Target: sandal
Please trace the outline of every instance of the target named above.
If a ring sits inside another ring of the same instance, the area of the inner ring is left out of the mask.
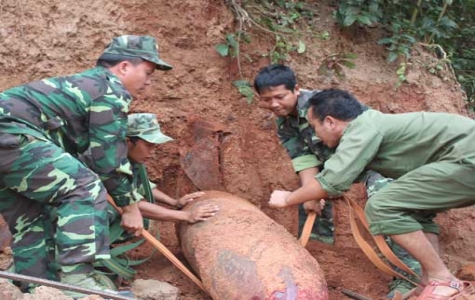
[[[475,293],[474,286],[473,282],[465,281],[457,281],[441,282],[433,280],[426,286],[422,292],[417,298],[417,300],[452,300],[460,296],[465,295],[470,295]],[[444,286],[452,288],[458,291],[458,292],[450,296],[442,295],[434,293],[435,289],[439,286]]]

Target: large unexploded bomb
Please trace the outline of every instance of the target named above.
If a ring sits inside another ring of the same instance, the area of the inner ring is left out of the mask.
[[[303,300],[321,300],[328,299],[328,292],[324,276],[317,261],[300,245],[295,237],[249,202],[243,199],[224,192],[210,191],[203,196],[189,203],[184,210],[188,210],[198,205],[211,204],[217,205],[221,208],[216,215],[206,221],[194,224],[180,223],[179,236],[183,251],[190,264],[201,278],[205,287],[213,299],[226,300],[248,299],[258,300],[262,299]]]

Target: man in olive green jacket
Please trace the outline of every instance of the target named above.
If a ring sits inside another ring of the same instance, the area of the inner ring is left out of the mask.
[[[269,202],[272,207],[284,207],[301,203],[316,198],[326,198],[340,195],[349,188],[356,177],[365,169],[371,169],[395,180],[370,198],[365,208],[372,235],[387,235],[406,250],[421,263],[423,271],[422,280],[417,292],[421,293],[418,299],[428,299],[434,295],[448,296],[472,292],[473,287],[459,280],[451,274],[440,257],[438,239],[439,229],[433,220],[437,213],[451,209],[475,205],[475,121],[456,114],[422,112],[401,114],[384,114],[378,111],[369,109],[347,92],[339,90],[326,90],[310,98],[309,121],[318,136],[329,147],[337,147],[334,155],[326,161],[324,169],[315,178],[294,192],[282,191],[274,191]]]

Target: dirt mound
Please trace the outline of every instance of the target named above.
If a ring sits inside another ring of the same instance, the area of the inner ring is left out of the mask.
[[[119,0],[115,1],[95,0],[72,1],[68,0],[5,0],[0,4],[0,51],[1,59],[0,89],[45,77],[73,73],[90,67],[110,38],[120,34],[148,34],[158,38],[163,59],[175,67],[171,72],[157,72],[152,87],[134,102],[132,110],[157,113],[164,132],[175,138],[174,142],[161,146],[154,160],[147,166],[153,179],[163,191],[174,197],[195,190],[207,173],[188,173],[184,171],[186,155],[196,144],[193,128],[200,124],[215,124],[202,139],[212,152],[212,163],[215,185],[228,192],[251,201],[295,235],[297,213],[295,209],[283,210],[270,210],[266,204],[271,191],[278,188],[292,190],[299,185],[286,153],[278,143],[272,117],[269,113],[259,108],[256,100],[250,104],[231,86],[231,81],[237,79],[236,70],[230,67],[228,60],[219,56],[214,47],[222,41],[225,33],[235,31],[233,16],[222,1],[198,0],[167,1],[163,0]],[[297,72],[301,86],[305,88],[320,88],[337,87],[349,90],[368,105],[386,112],[400,112],[421,110],[446,111],[465,114],[462,92],[447,69],[437,76],[428,73],[426,67],[434,58],[422,48],[416,49],[412,55],[421,63],[410,66],[407,82],[397,89],[396,65],[386,64],[386,51],[374,42],[382,34],[376,29],[361,30],[356,33],[341,32],[334,26],[330,8],[320,4],[316,23],[317,29],[330,32],[329,40],[304,38],[308,50],[301,55],[292,57],[288,62]],[[386,294],[388,278],[375,269],[357,248],[350,235],[345,206],[337,201],[336,210],[337,235],[335,248],[311,241],[308,248],[321,265],[329,284],[331,299],[347,299],[339,292],[342,287],[376,299]],[[464,209],[443,214],[438,218],[443,227],[442,241],[446,260],[454,272],[463,262],[475,260],[472,249],[475,244],[475,209]],[[161,255],[155,255],[150,262],[138,268],[138,278],[152,278],[169,282],[180,288],[183,299],[208,299]],[[252,78],[259,68],[269,63],[268,58],[261,55],[272,47],[268,34],[256,31],[252,37],[253,44],[244,46],[243,51],[249,50],[251,61],[242,62],[244,77]],[[346,80],[317,75],[317,70],[327,56],[340,53],[354,53],[356,68],[345,70]],[[182,259],[172,224],[159,224],[162,240],[168,246]],[[132,254],[141,258],[151,250],[150,246],[144,246]]]

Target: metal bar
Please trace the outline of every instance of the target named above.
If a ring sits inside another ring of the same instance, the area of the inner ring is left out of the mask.
[[[135,298],[125,297],[127,296],[122,296],[99,290],[93,290],[62,283],[45,279],[24,275],[18,274],[2,271],[0,271],[0,277],[8,279],[17,281],[37,284],[47,286],[64,290],[68,290],[81,293],[90,295],[91,294],[99,295],[108,299],[119,300],[136,300]]]
[[[351,298],[357,300],[372,300],[372,299],[354,292],[350,290],[343,288],[341,290],[342,293]]]

